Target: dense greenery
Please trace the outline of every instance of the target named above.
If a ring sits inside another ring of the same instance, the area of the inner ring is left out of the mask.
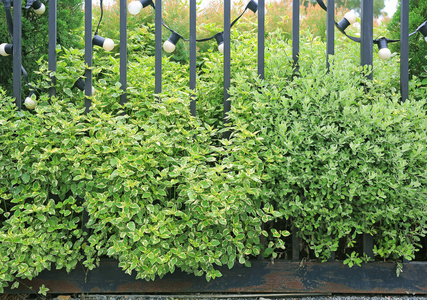
[[[34,71],[38,70],[38,65],[37,61],[42,57],[47,57],[48,33],[48,15],[49,5],[48,1],[41,0],[46,6],[46,12],[42,15],[37,15],[32,8],[22,10],[22,63],[28,73],[30,81],[35,79]],[[78,29],[82,26],[84,12],[81,10],[82,0],[69,0],[66,2],[58,1],[57,20],[57,36],[59,45],[67,47],[75,47],[80,43],[83,32]],[[0,56],[0,86],[11,94],[12,78],[12,64],[13,56],[6,57]],[[3,5],[0,5],[0,21],[0,43],[12,43],[8,30]],[[24,1],[22,6],[25,7]],[[13,7],[11,10],[13,15]]]
[[[325,45],[319,38],[307,33],[301,36],[300,71],[294,75],[291,58],[292,50],[286,35],[278,30],[269,34],[266,49],[266,80],[260,80],[256,74],[256,34],[232,32],[232,86],[229,92],[232,110],[225,126],[223,120],[223,68],[221,55],[210,48],[200,59],[197,87],[197,117],[191,116],[189,110],[188,65],[174,62],[169,57],[163,60],[163,92],[158,99],[153,95],[154,81],[153,35],[149,26],[142,26],[128,35],[131,42],[128,71],[128,103],[120,106],[119,56],[95,47],[93,72],[96,93],[92,98],[91,111],[85,116],[84,94],[71,87],[84,68],[84,50],[61,48],[58,53],[57,98],[42,94],[35,110],[16,111],[13,99],[0,92],[0,262],[0,289],[11,284],[16,287],[22,278],[33,278],[43,270],[54,268],[72,270],[79,262],[87,269],[94,269],[102,256],[116,258],[125,272],[136,271],[138,278],[151,280],[179,269],[211,280],[221,275],[217,266],[251,265],[249,259],[261,255],[272,260],[283,254],[291,226],[296,226],[303,247],[320,259],[327,260],[332,251],[341,250],[348,265],[359,264],[367,258],[354,247],[361,233],[373,234],[376,259],[412,259],[419,248],[419,239],[426,234],[427,152],[426,91],[417,80],[411,81],[410,99],[401,105],[398,90],[398,57],[386,62],[374,58],[374,81],[367,81],[364,75],[368,70],[359,67],[359,46],[341,37],[337,39],[337,53],[331,60],[332,66],[329,74],[325,69]],[[46,64],[42,62],[37,86],[48,87]]]
[[[416,35],[409,38],[409,55],[410,59],[409,64],[410,70],[410,74],[427,78],[426,68],[427,66],[427,60],[426,56],[427,52],[427,43],[421,33],[417,33]],[[409,2],[409,29],[411,33],[419,27],[422,23],[426,21],[427,11],[427,0],[414,0]],[[388,24],[388,28],[390,32],[390,38],[396,39],[400,39],[400,21],[401,7],[399,2],[397,10],[392,19]],[[400,52],[400,43],[395,43],[389,47],[394,51]],[[427,84],[427,80],[423,83]]]

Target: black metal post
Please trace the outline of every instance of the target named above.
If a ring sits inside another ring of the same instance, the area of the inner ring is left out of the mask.
[[[120,96],[120,103],[123,105],[127,100],[127,96],[126,92],[127,86],[127,0],[120,0],[120,78],[121,88],[123,92]]]
[[[22,79],[21,75],[22,55],[22,19],[22,5],[21,1],[15,1],[13,9],[13,37],[12,41],[13,47],[13,95],[18,110],[21,110],[22,104]]]
[[[297,230],[294,226],[292,229],[292,260],[294,261],[298,261],[299,259],[299,239],[297,235]]]
[[[91,106],[91,101],[88,97],[92,96],[92,69],[91,71],[92,63],[92,32],[92,0],[86,0],[85,3],[85,63],[88,67],[85,71],[85,77],[86,75],[85,84],[85,111],[86,115],[89,111]]]
[[[362,7],[361,8],[361,66],[370,66],[372,69],[373,63],[373,0],[362,0],[361,3]],[[368,80],[373,78],[373,72],[371,71],[367,76]]]
[[[294,64],[294,72],[298,72],[299,46],[299,31],[300,23],[299,25],[300,19],[300,5],[299,0],[293,0],[292,17],[292,56]]]
[[[363,242],[362,240],[363,246],[362,245],[363,251],[363,253],[367,255],[368,257],[372,259],[373,257],[373,249],[374,245],[373,240],[373,236],[369,234],[363,234]]]
[[[155,19],[155,95],[156,93],[159,101],[161,99],[159,95],[162,91],[162,0],[156,0]]]
[[[57,67],[56,62],[56,56],[57,34],[57,0],[50,0],[49,3],[49,31],[48,35],[49,35],[48,58],[48,68],[50,72],[56,72]],[[52,86],[50,87],[49,92],[50,97],[55,96],[56,94],[56,90],[55,86],[56,82],[56,77],[51,75],[51,82]]]
[[[231,47],[230,29],[231,9],[231,0],[224,0],[224,96],[223,100],[224,114],[224,124],[228,123],[228,113],[231,108],[231,104],[229,98],[228,90],[230,86],[231,68],[231,51],[230,47]]]
[[[329,73],[330,66],[329,59],[329,55],[334,55],[334,31],[335,23],[334,19],[335,15],[334,16],[335,6],[335,0],[328,0],[327,13],[327,45],[326,62],[326,66]]]
[[[265,0],[259,0],[258,5],[258,74],[261,79],[264,79],[265,75],[265,41]]]
[[[191,91],[190,100],[191,100],[190,105],[190,111],[192,116],[196,116],[196,101],[195,97],[196,83],[196,32],[197,4],[197,0],[190,0],[190,58],[190,83],[189,83]]]
[[[400,45],[401,49],[400,50],[400,81],[401,99],[403,103],[408,99],[409,95],[409,0],[401,0],[401,38]]]

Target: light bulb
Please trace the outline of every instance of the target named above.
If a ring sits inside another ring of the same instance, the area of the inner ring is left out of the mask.
[[[39,8],[34,8],[34,12],[39,15],[42,15],[46,10],[46,8],[44,4],[43,3],[39,3],[41,4]]]
[[[110,51],[114,48],[115,44],[113,40],[109,38],[106,38],[103,44],[103,49],[106,51]]]
[[[10,56],[8,55],[12,54],[12,44],[11,44],[4,43],[0,44],[0,55],[5,56]]]
[[[224,43],[222,43],[218,45],[218,51],[222,54],[224,54]]]
[[[176,47],[173,43],[168,40],[164,42],[163,48],[166,52],[171,53],[176,49]]]
[[[344,17],[350,24],[350,25],[356,22],[357,18],[354,12],[352,10],[348,12],[344,15]]]
[[[177,33],[173,31],[172,32],[170,36],[167,41],[163,44],[163,48],[166,52],[171,53],[176,49],[176,45],[179,40],[180,40],[181,36]]]
[[[35,100],[34,101],[31,97],[27,97],[25,100],[24,104],[26,108],[31,110],[35,108],[37,104]]]
[[[135,15],[139,14],[141,11],[143,7],[142,3],[139,1],[132,1],[128,6],[128,10],[130,14]]]
[[[380,59],[384,60],[388,60],[391,56],[391,52],[389,48],[382,48],[378,51],[378,55]]]
[[[98,35],[95,35],[93,38],[93,44],[102,47],[106,51],[111,51],[114,47],[114,42],[113,40],[108,38],[104,38]]]

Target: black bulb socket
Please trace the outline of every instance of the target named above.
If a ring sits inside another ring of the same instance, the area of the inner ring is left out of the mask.
[[[13,52],[13,45],[11,44],[8,44],[4,45],[4,50],[7,55],[11,55]]]
[[[378,41],[378,49],[380,50],[384,48],[388,48],[388,44],[387,39],[383,37],[384,38],[380,38]]]
[[[214,36],[219,46],[220,45],[224,43],[224,38],[223,33],[218,33]]]
[[[144,8],[150,5],[152,6],[154,5],[152,1],[153,0],[139,0],[142,5],[143,9]]]
[[[36,0],[36,2],[35,0],[31,6],[34,10],[40,9],[42,5],[42,3],[38,0]]]
[[[425,21],[421,26],[419,30],[423,35],[425,37],[427,37],[427,21]]]
[[[340,31],[344,31],[351,25],[349,21],[345,18],[342,18],[337,24],[337,26]]]
[[[101,47],[103,47],[104,41],[105,43],[105,38],[102,37],[98,35],[94,35],[93,40],[94,41],[92,41],[94,45]]]
[[[176,45],[180,38],[181,38],[178,33],[177,33],[173,31],[168,39],[168,41],[175,45]]]
[[[247,8],[254,12],[255,13],[257,12],[258,8],[258,4],[255,0],[252,0],[247,4]]]
[[[74,85],[74,87],[75,87],[82,91],[86,90],[85,89],[85,83],[83,79],[82,78],[78,78]]]

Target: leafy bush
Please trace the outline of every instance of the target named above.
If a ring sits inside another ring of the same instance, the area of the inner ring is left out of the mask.
[[[222,58],[217,51],[208,50],[201,64],[197,85],[197,118],[189,113],[188,66],[163,58],[163,93],[154,98],[154,60],[145,39],[152,43],[150,28],[144,27],[130,38],[141,43],[130,50],[128,70],[128,101],[123,107],[119,103],[120,90],[118,54],[107,56],[100,49],[95,49],[93,71],[96,93],[92,98],[91,111],[85,116],[85,100],[81,91],[71,88],[84,69],[83,50],[60,48],[57,77],[57,97],[40,96],[35,111],[16,111],[12,99],[1,92],[0,111],[0,223],[0,260],[0,286],[5,286],[22,278],[34,278],[40,271],[54,267],[72,270],[79,262],[89,269],[96,268],[101,257],[115,257],[126,272],[136,271],[138,278],[153,279],[178,269],[211,279],[221,276],[216,266],[242,264],[249,265],[249,259],[259,255],[275,258],[284,247],[289,228],[277,228],[276,222],[287,220],[296,226],[305,245],[324,261],[343,241],[350,248],[359,233],[375,234],[375,253],[381,258],[413,257],[419,238],[425,234],[426,154],[425,91],[411,92],[422,100],[399,103],[397,58],[382,63],[375,58],[374,80],[368,83],[361,74],[366,71],[357,66],[359,46],[339,38],[336,47],[348,50],[337,53],[330,73],[325,72],[325,46],[319,37],[301,37],[300,72],[293,74],[290,47],[284,34],[278,30],[268,38],[266,53],[266,81],[258,80],[256,73],[256,38],[253,33],[233,34],[232,87],[230,91],[232,106],[227,127],[223,123]],[[48,87],[46,66],[42,66],[38,85]],[[358,254],[351,249],[345,251],[350,265]],[[420,83],[411,81],[411,89],[415,90]],[[232,133],[229,139],[224,138],[226,132]]]

